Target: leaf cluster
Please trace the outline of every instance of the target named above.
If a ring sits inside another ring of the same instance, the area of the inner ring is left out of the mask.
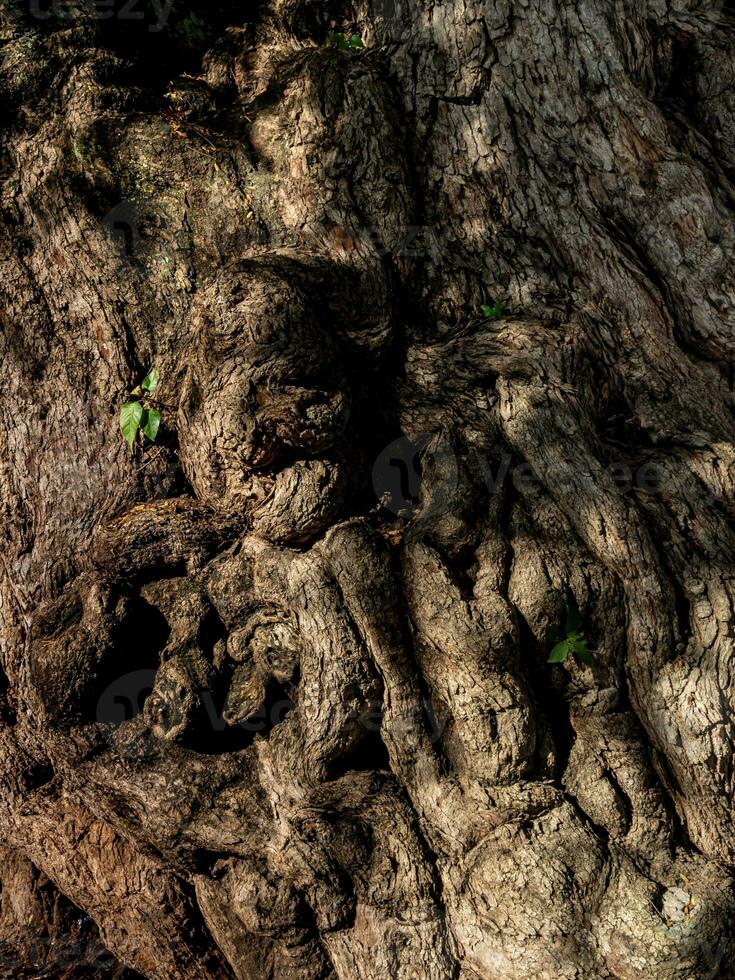
[[[348,36],[341,32],[330,34],[328,40],[331,45],[342,51],[352,51],[359,50],[364,48],[364,44],[359,35],[355,34]]]
[[[159,378],[155,365],[131,394],[139,398],[128,401],[121,407],[119,422],[122,433],[132,453],[135,440],[139,433],[151,442],[155,442],[159,431],[161,420],[161,413],[151,405],[151,399],[145,397],[145,394],[151,395],[157,389]]]
[[[504,307],[501,302],[497,302],[491,305],[485,304],[481,305],[480,310],[484,318],[490,320],[497,320],[503,315]]]
[[[588,648],[588,641],[583,637],[581,616],[573,599],[566,602],[566,619],[564,627],[551,626],[547,630],[547,639],[555,644],[552,649],[547,662],[552,663],[564,662],[570,654],[574,654],[584,665],[591,666],[595,660]]]

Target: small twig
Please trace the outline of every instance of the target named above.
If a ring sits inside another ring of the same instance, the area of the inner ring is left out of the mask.
[[[141,398],[141,400],[147,402],[151,402],[156,405],[160,405],[162,407],[173,411],[175,407],[168,403],[166,403],[144,392],[142,396],[135,396]]]
[[[139,472],[141,470],[154,461],[163,453],[164,448],[168,448],[163,446],[156,446],[156,452],[138,467]]]

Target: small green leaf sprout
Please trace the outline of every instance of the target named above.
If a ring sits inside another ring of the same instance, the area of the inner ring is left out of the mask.
[[[158,385],[158,380],[159,380],[157,368],[154,366],[142,381],[140,386],[143,391],[154,392]]]
[[[331,45],[342,51],[356,51],[364,48],[364,44],[359,35],[355,34],[347,36],[342,32],[330,34],[328,40]]]
[[[481,305],[480,310],[484,318],[490,320],[497,320],[504,314],[504,307],[502,302],[497,302],[491,305],[485,304]]]
[[[161,420],[161,412],[151,405],[152,393],[157,390],[159,379],[157,368],[154,366],[132,392],[132,396],[137,396],[136,400],[131,400],[124,403],[120,412],[119,423],[122,434],[132,453],[135,441],[139,433],[150,442],[155,442],[159,431]]]
[[[573,598],[566,602],[566,622],[563,628],[555,626],[549,627],[546,633],[547,639],[555,644],[548,658],[548,663],[561,663],[572,653],[586,666],[592,666],[594,659],[592,654],[587,645],[588,641],[583,637],[581,616]]]

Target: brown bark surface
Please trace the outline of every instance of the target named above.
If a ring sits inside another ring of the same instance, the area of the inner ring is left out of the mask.
[[[0,957],[10,976],[383,980],[668,979],[731,978],[735,953],[735,417],[735,12],[730,0],[404,0],[124,3],[4,0],[0,6],[0,768]],[[129,452],[117,424],[121,406],[152,365],[159,371],[160,434]],[[577,605],[594,660],[548,664],[547,629],[563,623],[566,605]],[[328,36],[358,33],[365,47],[341,51]],[[501,301],[501,316],[487,319],[479,307]]]

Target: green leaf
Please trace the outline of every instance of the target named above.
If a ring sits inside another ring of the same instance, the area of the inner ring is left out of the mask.
[[[146,413],[146,417],[142,423],[144,435],[152,442],[155,442],[159,430],[161,419],[161,413],[154,409],[149,409]]]
[[[492,305],[483,304],[480,308],[482,314],[486,319],[495,320],[499,319],[502,316],[504,308],[502,303],[498,302]]]
[[[568,640],[564,640],[554,646],[550,654],[547,663],[554,663],[563,662],[571,651],[571,645]]]
[[[359,35],[353,34],[348,38],[343,32],[330,34],[328,38],[329,43],[339,50],[343,51],[358,50],[364,48],[364,44]]]
[[[132,401],[124,404],[121,409],[120,416],[120,427],[124,437],[132,452],[134,442],[143,416],[144,409],[140,402]]]
[[[573,597],[566,605],[566,633],[569,635],[577,631],[581,624],[581,616],[574,600]]]
[[[587,640],[583,639],[577,639],[571,641],[574,652],[581,662],[588,666],[592,666],[594,661],[593,654],[587,649]]]
[[[157,368],[153,366],[140,385],[144,391],[152,392],[156,390],[159,378]]]

